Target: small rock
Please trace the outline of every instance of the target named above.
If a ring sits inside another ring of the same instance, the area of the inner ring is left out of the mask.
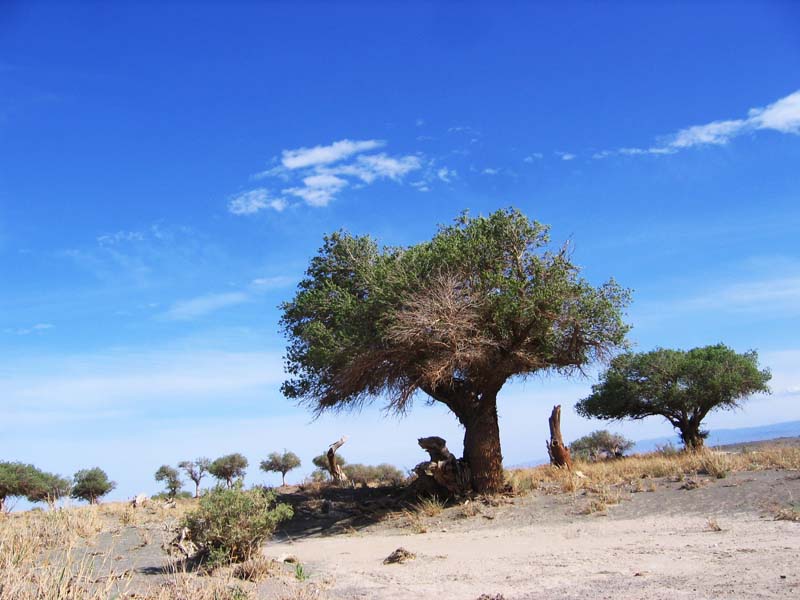
[[[281,554],[277,559],[278,563],[279,562],[294,564],[299,562],[298,558],[292,554]]]
[[[403,563],[407,561],[412,560],[416,558],[415,554],[410,552],[402,547],[400,547],[393,552],[385,559],[384,558],[383,564],[388,564]]]

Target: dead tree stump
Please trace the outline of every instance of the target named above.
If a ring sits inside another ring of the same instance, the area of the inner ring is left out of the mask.
[[[445,440],[437,436],[418,439],[418,445],[430,455],[430,460],[419,464],[414,468],[414,472],[417,476],[414,486],[417,494],[436,496],[442,498],[456,497],[468,493],[471,488],[471,476],[468,464],[462,459],[458,459],[447,449]]]
[[[549,418],[550,440],[546,444],[551,464],[557,467],[565,467],[570,470],[572,469],[572,461],[568,447],[564,444],[560,428],[561,406],[557,405],[553,409]]]
[[[348,479],[341,466],[336,463],[336,458],[335,453],[347,440],[347,436],[343,436],[340,440],[331,444],[326,454],[328,464],[328,468],[334,483],[339,484],[347,481]]]

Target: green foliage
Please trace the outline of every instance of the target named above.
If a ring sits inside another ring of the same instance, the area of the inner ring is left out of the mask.
[[[32,485],[25,494],[27,499],[32,502],[45,502],[52,505],[61,498],[69,495],[73,482],[69,479],[56,474],[38,471]]]
[[[320,454],[312,459],[312,463],[319,469],[327,470],[329,465],[328,464],[327,454]],[[343,456],[337,453],[335,456],[335,463],[340,466],[344,467],[346,461]]]
[[[187,491],[180,491],[172,495],[169,491],[164,491],[151,496],[151,499],[156,500],[162,500],[185,499],[191,499],[194,497],[192,493]]]
[[[769,369],[759,370],[757,353],[753,351],[740,354],[722,344],[718,344],[685,351],[660,349],[644,353],[627,353],[616,357],[593,390],[591,395],[577,403],[576,409],[581,416],[613,420],[626,419],[641,419],[651,416],[663,416],[679,431],[686,448],[701,447],[708,432],[699,430],[701,422],[711,410],[737,408],[750,394],[770,392],[767,383],[771,377]]]
[[[244,490],[237,487],[231,488],[218,487],[201,496],[197,510],[186,514],[180,527],[188,527],[190,538],[204,554],[206,562],[211,567],[248,560],[257,552],[261,544],[271,536],[279,523],[292,517],[293,513],[292,508],[286,504],[275,504],[275,494],[260,489]]]
[[[290,471],[301,466],[301,461],[297,455],[292,452],[284,450],[283,454],[276,452],[270,453],[267,459],[261,462],[259,467],[266,472],[279,472],[282,476],[282,481],[285,486],[285,475]]]
[[[355,463],[344,466],[343,470],[348,479],[353,482],[367,484],[390,485],[398,485],[405,481],[406,477],[401,471],[392,465],[384,463],[376,466]]]
[[[300,581],[304,581],[308,579],[309,575],[305,570],[302,564],[298,562],[295,566],[295,578]]]
[[[318,254],[313,258],[293,300],[283,304],[281,324],[288,339],[286,368],[289,378],[281,388],[286,396],[307,403],[316,412],[358,407],[378,397],[387,398],[389,408],[399,412],[407,410],[418,390],[449,407],[465,427],[465,454],[472,467],[473,485],[477,491],[498,491],[503,484],[502,461],[496,415],[496,395],[508,379],[544,372],[570,373],[622,346],[628,327],[622,322],[622,311],[629,301],[629,292],[611,280],[597,288],[579,276],[579,268],[571,262],[568,247],[550,249],[548,227],[532,220],[513,208],[474,218],[465,213],[450,226],[442,226],[430,241],[404,248],[381,248],[368,236],[354,236],[342,231],[327,236]]]
[[[180,478],[179,473],[176,469],[168,465],[163,465],[155,472],[155,480],[165,484],[168,497],[174,498],[180,490],[184,482]]]
[[[72,498],[85,500],[92,504],[96,503],[98,499],[111,491],[116,487],[116,483],[108,480],[107,474],[98,467],[78,471],[74,476],[74,483],[70,495]]]
[[[52,503],[69,493],[71,483],[69,479],[53,474],[41,471],[33,465],[17,462],[0,462],[0,511],[4,510],[6,498],[25,497],[32,502],[45,502]]]
[[[621,456],[635,445],[634,442],[625,438],[619,434],[613,434],[606,430],[598,430],[580,438],[571,443],[569,447],[572,456],[581,458],[585,460],[597,460],[601,458],[612,458]]]
[[[209,465],[208,472],[214,477],[220,481],[224,481],[228,488],[232,488],[234,479],[238,479],[243,480],[248,465],[248,461],[242,454],[234,453],[219,458],[215,460]]]
[[[565,248],[548,252],[548,226],[529,221],[521,212],[511,209],[476,218],[463,214],[454,225],[442,227],[431,241],[406,248],[380,248],[369,236],[355,237],[341,231],[326,237],[318,255],[313,258],[294,300],[283,304],[282,325],[288,337],[287,368],[291,377],[281,388],[288,397],[306,400],[317,410],[359,405],[365,400],[385,393],[394,409],[403,410],[418,388],[436,397],[437,387],[450,387],[455,379],[477,389],[498,388],[510,377],[548,370],[570,372],[622,343],[627,329],[619,313],[628,301],[628,292],[611,281],[597,288],[580,278]],[[415,304],[438,293],[449,293],[463,322],[428,320],[412,313]]]

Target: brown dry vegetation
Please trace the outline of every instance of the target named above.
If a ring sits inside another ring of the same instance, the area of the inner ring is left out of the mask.
[[[769,469],[800,470],[800,447],[778,446],[762,448],[756,451],[745,451],[737,453],[728,453],[711,450],[697,452],[655,453],[632,456],[620,459],[597,462],[576,461],[572,471],[545,465],[528,469],[507,470],[507,481],[514,493],[523,493],[538,490],[551,493],[566,492],[571,493],[582,490],[601,493],[613,486],[629,485],[634,487],[633,492],[648,488],[641,482],[662,478],[680,478],[699,474],[721,479],[735,471],[755,471]]]

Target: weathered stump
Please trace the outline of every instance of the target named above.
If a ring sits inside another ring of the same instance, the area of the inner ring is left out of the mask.
[[[339,484],[347,481],[348,479],[341,466],[342,465],[337,464],[335,454],[338,449],[347,441],[347,436],[343,436],[339,441],[332,443],[326,454],[330,474],[334,483]]]
[[[568,447],[564,444],[560,428],[561,406],[557,405],[553,409],[549,418],[550,440],[546,442],[547,449],[551,464],[557,467],[565,467],[570,470],[572,469],[572,461]]]
[[[447,449],[445,439],[437,436],[417,439],[419,446],[429,454],[430,460],[419,464],[413,469],[417,477],[414,484],[417,494],[435,496],[442,498],[456,497],[468,493],[471,489],[471,474],[467,462],[462,459],[458,459]]]

